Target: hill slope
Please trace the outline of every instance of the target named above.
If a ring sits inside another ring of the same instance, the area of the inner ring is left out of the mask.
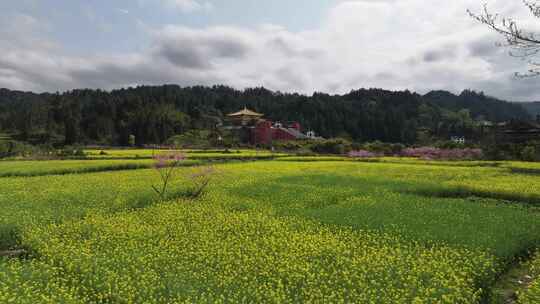
[[[482,119],[496,122],[501,121],[505,121],[513,118],[524,119],[531,119],[531,115],[519,104],[512,103],[487,96],[482,93],[478,93],[470,90],[465,90],[459,96],[446,91],[432,91],[425,95],[424,98],[429,101],[442,108],[454,111],[458,111],[461,109],[468,109],[470,112],[472,117],[476,119]]]
[[[519,102],[515,104],[517,104],[521,106],[527,110],[529,114],[533,116],[534,118],[536,115],[540,115],[540,102]]]
[[[98,90],[76,90],[58,94],[38,94],[0,89],[0,132],[16,134],[23,140],[34,139],[44,142],[62,141],[66,144],[87,143],[126,145],[130,134],[135,135],[137,144],[163,143],[172,136],[194,129],[212,129],[230,113],[246,106],[251,109],[264,114],[266,118],[276,121],[299,121],[304,130],[312,130],[324,137],[344,137],[359,141],[378,141],[412,143],[417,142],[418,130],[430,130],[430,136],[446,139],[452,134],[472,136],[474,131],[472,118],[481,118],[496,121],[502,121],[514,118],[531,118],[521,106],[492,98],[472,91],[465,91],[459,96],[443,91],[434,91],[423,96],[409,91],[392,91],[380,89],[360,89],[344,95],[331,95],[317,92],[310,96],[293,93],[274,92],[263,88],[254,88],[239,90],[224,86],[204,87],[180,87],[176,85],[162,85],[122,89],[109,92]],[[470,113],[464,113],[461,109],[469,109]]]

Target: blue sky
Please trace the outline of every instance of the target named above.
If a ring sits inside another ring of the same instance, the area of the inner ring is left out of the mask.
[[[343,93],[363,87],[376,87],[398,90],[408,89],[423,93],[435,89],[444,89],[457,93],[464,89],[482,90],[491,95],[512,100],[540,100],[539,78],[520,80],[513,77],[515,71],[526,71],[526,62],[509,57],[506,49],[494,47],[502,39],[469,18],[465,10],[481,11],[482,3],[477,0],[431,1],[419,0],[280,0],[266,1],[244,0],[92,0],[84,1],[62,0],[2,0],[0,7],[0,87],[41,92],[85,88],[111,89],[144,84],[174,83],[186,86],[223,84],[239,88],[263,86],[273,90],[300,92],[310,94],[316,91]],[[531,16],[519,0],[488,0],[490,9],[519,19],[527,29],[540,30],[539,21]]]
[[[145,26],[156,28],[169,24],[179,24],[191,27],[231,26],[252,27],[262,24],[280,24],[292,31],[297,31],[318,28],[327,11],[332,5],[332,1],[316,0],[297,0],[293,1],[281,0],[266,1],[246,0],[223,0],[203,2],[209,4],[208,8],[184,8],[175,6],[172,2],[156,0],[116,0],[112,1],[100,0],[81,1],[65,0],[48,0],[42,1],[34,0],[8,1],[0,2],[0,10],[5,14],[25,14],[47,22],[50,29],[47,34],[53,39],[58,41],[71,51],[79,52],[128,51],[145,47],[149,42],[148,37],[141,28]]]

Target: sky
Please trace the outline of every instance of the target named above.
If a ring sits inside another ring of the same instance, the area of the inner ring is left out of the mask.
[[[83,88],[111,89],[140,85],[178,84],[182,86],[224,84],[240,89],[261,86],[277,91],[310,94],[317,92],[344,94],[354,89],[375,87],[393,90],[408,90],[425,93],[431,90],[448,90],[457,94],[465,89],[474,89],[499,98],[515,101],[540,100],[540,77],[527,79],[515,78],[514,73],[527,71],[527,63],[508,55],[508,49],[495,45],[503,39],[469,17],[466,10],[481,12],[484,0],[333,0],[90,0],[1,0],[0,5],[0,87],[37,92],[52,92]],[[489,9],[521,21],[525,29],[540,30],[540,20],[534,18],[520,0],[487,0]]]

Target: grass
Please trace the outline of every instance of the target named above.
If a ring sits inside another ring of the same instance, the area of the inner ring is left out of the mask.
[[[424,301],[446,303],[472,303],[482,301],[500,273],[521,253],[540,244],[540,214],[538,206],[523,203],[540,198],[540,176],[511,172],[508,167],[528,164],[502,163],[496,166],[483,166],[479,163],[445,164],[415,163],[409,160],[376,163],[339,160],[331,161],[326,157],[325,161],[280,161],[234,163],[215,165],[221,173],[212,182],[206,194],[198,201],[171,198],[171,202],[157,203],[150,187],[159,178],[153,170],[141,170],[30,177],[5,177],[0,184],[0,239],[5,247],[23,247],[29,250],[33,259],[0,262],[0,303],[16,297],[20,303],[51,302],[79,303],[144,302],[349,302],[412,303]],[[189,187],[187,180],[179,178],[173,186],[180,193]],[[181,168],[178,177],[189,174],[191,168]],[[515,198],[505,202],[501,198]]]

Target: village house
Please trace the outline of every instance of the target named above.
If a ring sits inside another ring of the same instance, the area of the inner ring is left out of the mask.
[[[459,144],[464,145],[466,142],[466,138],[463,136],[452,136],[451,139],[451,141],[457,144]]]
[[[538,123],[522,121],[515,120],[509,122],[497,124],[496,133],[496,137],[498,142],[518,143],[522,143],[530,141],[540,141],[540,124]]]
[[[224,128],[233,131],[240,139],[243,143],[260,144],[272,144],[273,141],[284,141],[316,139],[322,139],[317,137],[314,131],[308,131],[307,133],[303,133],[299,122],[289,122],[285,123],[279,122],[263,119],[264,115],[245,108],[243,110],[233,113],[227,115],[228,123]]]

